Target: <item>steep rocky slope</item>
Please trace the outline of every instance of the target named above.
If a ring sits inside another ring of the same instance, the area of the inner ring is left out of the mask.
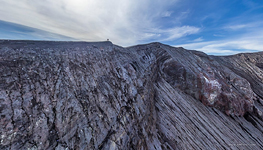
[[[207,55],[201,52],[172,47],[158,43],[154,43],[125,48],[114,45],[110,42],[99,42],[95,43],[79,42],[0,41],[0,113],[1,117],[0,124],[0,149],[150,149],[263,149],[263,53],[242,54],[220,57]]]

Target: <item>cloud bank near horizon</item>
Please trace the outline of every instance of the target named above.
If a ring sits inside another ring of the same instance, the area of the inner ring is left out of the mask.
[[[230,55],[243,52],[252,52],[263,51],[263,21],[259,21],[257,22],[245,24],[229,25],[222,27],[222,30],[226,30],[228,32],[242,32],[238,34],[230,36],[231,37],[226,37],[223,35],[212,35],[215,36],[223,36],[223,38],[221,39],[204,41],[201,37],[197,39],[190,43],[175,45],[173,46],[178,46],[186,48],[186,49],[199,50],[209,54],[218,55]],[[249,29],[249,32],[244,31]]]

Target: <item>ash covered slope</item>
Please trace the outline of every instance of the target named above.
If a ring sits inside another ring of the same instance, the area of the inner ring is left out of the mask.
[[[0,111],[1,115],[0,126],[0,149],[25,149],[29,148],[42,149],[173,149],[263,149],[263,119],[262,115],[263,107],[263,79],[263,53],[244,54],[222,57],[209,56],[201,52],[186,50],[182,48],[176,48],[158,43],[154,43],[125,48],[114,45],[110,42],[87,43],[83,42],[46,42],[24,41],[0,41]]]

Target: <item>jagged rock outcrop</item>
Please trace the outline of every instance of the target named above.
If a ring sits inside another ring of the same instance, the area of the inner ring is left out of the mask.
[[[1,117],[0,124],[0,149],[209,149],[263,149],[263,53],[240,54],[231,56],[210,56],[201,52],[172,47],[158,43],[154,43],[124,48],[114,45],[110,41],[97,43],[77,42],[12,41],[3,40],[0,43],[0,113]]]

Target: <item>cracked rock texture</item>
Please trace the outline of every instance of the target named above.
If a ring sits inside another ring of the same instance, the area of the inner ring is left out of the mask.
[[[263,53],[238,54],[231,56],[210,56],[201,52],[187,50],[157,43],[153,43],[125,48],[114,45],[110,41],[92,43],[80,42],[16,41],[1,40],[0,46],[0,149],[57,149],[113,149],[176,149],[180,150],[199,149],[250,149],[259,150],[263,148]]]

